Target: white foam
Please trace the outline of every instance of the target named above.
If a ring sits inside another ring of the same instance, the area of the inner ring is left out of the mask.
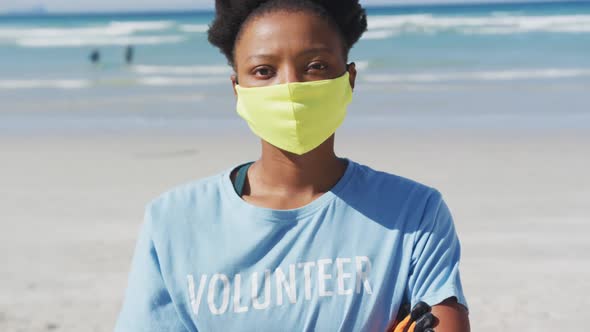
[[[436,16],[429,14],[380,16],[369,16],[369,30],[365,39],[381,39],[405,33],[434,33],[450,31],[466,34],[508,34],[538,32],[563,33],[590,33],[590,15],[547,15],[543,16],[511,15],[504,13],[496,13],[490,16],[465,17],[457,16]]]
[[[198,66],[159,66],[141,65],[133,66],[133,70],[139,74],[150,75],[226,75],[231,73],[232,71],[230,67],[226,65]]]
[[[169,35],[167,36],[132,36],[110,37],[99,36],[87,37],[71,37],[49,38],[22,38],[17,41],[17,46],[33,48],[52,47],[70,47],[93,46],[111,46],[134,45],[149,45],[164,44],[179,43],[187,39],[186,37],[174,35]]]
[[[189,86],[208,85],[225,82],[229,84],[228,78],[223,79],[219,77],[207,77],[197,78],[177,77],[155,76],[151,76],[138,79],[138,83],[142,85],[151,86]]]
[[[81,89],[86,88],[91,86],[90,81],[84,80],[38,80],[32,79],[34,80],[0,80],[0,89],[36,89],[40,88],[59,89],[69,90],[72,89]]]
[[[355,61],[355,68],[358,70],[364,70],[368,68],[369,66],[369,61]]]
[[[71,90],[89,88],[95,86],[114,86],[119,84],[119,81],[111,80],[107,80],[93,81],[81,79],[40,79],[18,80],[10,79],[8,80],[0,80],[0,90],[44,89],[50,89]],[[230,84],[229,79],[225,77],[214,76],[198,77],[157,76],[144,76],[137,79],[130,80],[131,85],[158,86],[200,86],[225,83]]]
[[[104,25],[100,25],[71,27],[8,27],[0,28],[0,43],[5,43],[14,44],[26,47],[64,47],[94,45],[120,45],[126,43],[125,38],[137,38],[138,44],[151,44],[175,42],[171,40],[170,36],[152,36],[136,35],[137,33],[154,32],[164,31],[173,28],[176,24],[172,21],[113,21]],[[164,37],[159,41],[153,38],[160,38]],[[181,38],[175,35],[175,39]],[[107,40],[112,40],[112,42],[107,42]]]
[[[373,83],[430,83],[460,81],[506,81],[521,80],[544,79],[576,78],[579,77],[590,77],[590,69],[536,69],[532,70],[515,70],[493,71],[462,72],[454,73],[426,73],[404,74],[395,75],[393,74],[370,74],[363,77],[365,81]]]
[[[32,38],[76,37],[95,36],[120,36],[131,35],[139,32],[150,31],[159,31],[168,29],[174,26],[174,22],[170,21],[122,22],[114,21],[102,26],[101,25],[69,28],[51,28],[29,27],[14,27],[0,28],[0,38],[7,39]]]
[[[169,29],[176,25],[174,21],[114,21],[109,24],[109,28],[119,29],[123,29],[129,31],[132,33],[140,31],[157,31]]]
[[[372,30],[365,32],[362,37],[362,39],[368,40],[372,40],[387,39],[399,34],[398,32],[391,30]]]
[[[208,31],[209,30],[209,26],[207,25],[198,25],[184,24],[186,25],[181,25],[179,28],[181,31],[191,33],[203,33]]]

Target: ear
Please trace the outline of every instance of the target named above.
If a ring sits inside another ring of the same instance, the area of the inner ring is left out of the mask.
[[[237,97],[236,85],[238,85],[237,75],[236,74],[232,74],[230,77],[230,78],[232,82],[232,86],[234,93],[235,96]]]
[[[347,70],[349,73],[349,78],[351,87],[354,91],[356,79],[357,73],[356,68],[356,64],[353,62],[347,66]]]

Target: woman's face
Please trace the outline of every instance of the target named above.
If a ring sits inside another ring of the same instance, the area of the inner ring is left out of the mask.
[[[343,41],[338,31],[324,19],[316,15],[304,12],[298,12],[276,11],[259,16],[246,23],[236,44],[234,55],[235,70],[241,87],[257,87],[289,83],[333,79],[343,75],[347,69]],[[350,83],[353,88],[356,75],[355,67],[351,65],[348,69],[350,76]],[[235,86],[237,77],[233,76],[232,80]]]

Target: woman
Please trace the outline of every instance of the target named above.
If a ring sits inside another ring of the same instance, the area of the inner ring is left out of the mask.
[[[366,29],[366,15],[357,0],[320,1],[300,0],[216,1],[216,17],[209,31],[209,40],[225,54],[235,73],[231,78],[237,98],[237,110],[263,142],[260,160],[233,168],[217,176],[184,185],[162,195],[147,206],[144,226],[137,245],[125,300],[117,326],[119,331],[386,331],[405,303],[414,306],[421,301],[431,306],[436,331],[469,331],[469,323],[458,270],[460,248],[451,216],[439,193],[433,189],[404,178],[376,171],[346,159],[338,158],[334,151],[334,133],[343,120],[354,89],[356,71],[354,63],[347,64],[349,51]]]

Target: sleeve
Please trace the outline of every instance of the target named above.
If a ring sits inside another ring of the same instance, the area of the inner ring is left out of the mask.
[[[162,277],[159,260],[152,236],[152,220],[148,209],[146,209],[144,221],[135,250],[127,285],[124,302],[115,327],[115,332],[130,332],[169,331],[178,332],[187,330],[181,321]]]
[[[454,227],[453,219],[449,210],[438,191],[434,192],[429,198],[420,224],[416,233],[412,255],[412,262],[407,289],[407,295],[411,302],[411,307],[415,306],[418,302],[423,301],[432,306],[438,304],[451,297],[455,297],[459,303],[468,308],[461,284],[459,269],[460,253],[460,243]]]

